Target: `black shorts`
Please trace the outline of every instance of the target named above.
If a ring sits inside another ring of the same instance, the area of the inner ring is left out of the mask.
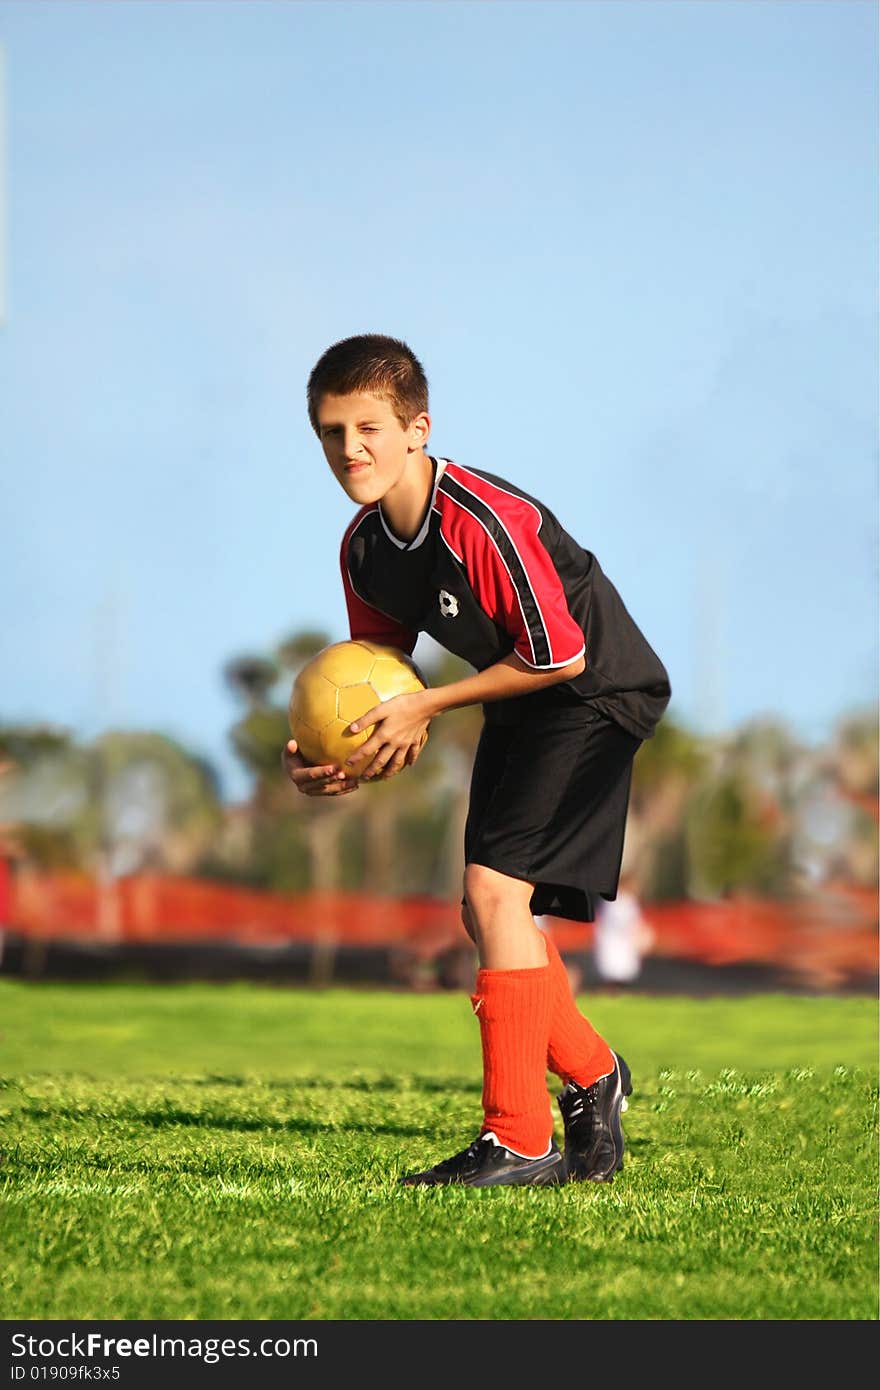
[[[581,921],[594,921],[596,898],[615,898],[622,856],[633,760],[642,741],[588,707],[547,711],[515,725],[485,724],[476,752],[465,833],[465,860],[535,884],[530,907],[534,915],[548,914]]]

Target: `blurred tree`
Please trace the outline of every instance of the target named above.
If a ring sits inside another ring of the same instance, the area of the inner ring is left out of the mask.
[[[146,732],[109,732],[87,747],[90,793],[80,832],[90,853],[97,849],[107,855],[111,874],[131,873],[147,865],[177,873],[189,873],[213,842],[221,822],[220,792],[216,774],[209,764],[164,735]]]
[[[725,896],[735,892],[751,891],[759,894],[782,895],[788,890],[790,868],[785,844],[766,823],[761,802],[754,787],[739,772],[725,772],[698,787],[688,805],[685,830],[691,874],[690,893],[695,896]]]
[[[711,744],[683,727],[672,717],[666,716],[657,727],[652,737],[644,741],[637,754],[634,766],[632,796],[636,803],[645,801],[657,790],[670,784],[686,789],[704,773],[711,759]]]
[[[878,779],[880,775],[880,723],[878,719],[878,710],[876,708],[850,715],[839,722],[832,743],[829,760],[841,792],[876,817],[878,802]]]
[[[752,779],[772,792],[780,802],[793,805],[792,782],[805,750],[785,723],[780,719],[765,717],[748,721],[731,734],[726,743],[725,760],[728,765],[735,763],[748,771]]]
[[[798,809],[811,760],[808,751],[781,719],[765,717],[748,721],[726,741],[722,768],[748,788],[748,796],[754,819],[764,839],[766,853],[752,885],[756,891],[769,893],[775,896],[786,896],[794,890],[798,874],[797,835]]]
[[[277,796],[277,778],[282,750],[289,736],[286,711],[271,700],[271,695],[280,675],[279,664],[273,660],[257,655],[247,654],[232,659],[226,663],[223,674],[227,684],[246,707],[245,714],[231,728],[230,737],[234,750],[254,778],[253,805],[265,808],[271,806],[273,795]]]
[[[846,823],[827,865],[827,875],[839,878],[850,878],[862,887],[876,887],[880,878],[880,846],[877,835],[877,825],[880,818],[880,799],[877,794],[880,775],[880,712],[876,707],[854,712],[839,721],[830,745],[821,761],[821,769],[847,810]]]
[[[286,710],[273,706],[254,706],[231,728],[230,737],[235,752],[254,778],[252,797],[254,803],[268,809],[277,803],[280,790],[278,783],[282,750],[290,736]]]
[[[5,839],[14,844],[26,863],[49,869],[73,868],[82,865],[82,838],[77,828],[89,795],[89,770],[87,757],[66,731],[49,725],[0,726],[0,757],[3,761],[4,774],[0,782],[0,819]]]
[[[684,831],[685,808],[703,780],[710,775],[713,761],[717,755],[711,744],[700,739],[667,715],[657,728],[652,738],[642,743],[634,761],[625,849],[626,867],[635,873],[640,893],[656,901],[684,898],[689,890],[691,872],[689,847]]]
[[[236,694],[244,699],[249,707],[261,707],[267,704],[269,694],[278,679],[279,669],[275,662],[259,656],[245,655],[231,659],[224,668],[224,675],[227,682]]]
[[[27,769],[48,756],[66,753],[74,746],[67,731],[48,725],[0,725],[0,758],[17,768]]]
[[[331,643],[331,639],[325,631],[318,629],[307,629],[293,634],[281,642],[276,649],[276,657],[278,664],[286,670],[295,673],[305,664]]]
[[[215,835],[221,820],[220,798],[216,775],[208,764],[173,741],[157,733],[108,733],[86,746],[77,746],[65,731],[26,727],[0,730],[0,745],[13,769],[0,783],[0,820],[15,822],[24,853],[36,864],[46,867],[96,868],[109,875],[132,872],[148,864],[176,872],[191,870]]]

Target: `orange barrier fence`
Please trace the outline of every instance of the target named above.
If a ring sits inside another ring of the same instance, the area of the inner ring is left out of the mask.
[[[234,941],[242,944],[313,940],[330,937],[341,943],[363,946],[408,942],[424,944],[425,950],[440,949],[462,934],[457,908],[448,902],[425,898],[398,899],[346,893],[277,894],[203,880],[148,875],[124,877],[102,884],[79,874],[26,874],[14,878],[8,924],[23,935],[66,940],[84,938],[118,944],[208,941]]]
[[[102,883],[81,875],[19,871],[8,886],[6,925],[23,936],[46,940],[84,940],[123,945],[205,941],[247,944],[330,942],[337,946],[402,946],[426,960],[466,942],[456,904],[429,898],[396,899],[345,893],[278,894],[210,881],[155,875],[130,876]],[[655,937],[654,954],[720,966],[748,962],[788,966],[829,981],[878,971],[877,895],[847,885],[826,885],[815,896],[785,903],[750,898],[643,905]],[[560,951],[575,953],[590,950],[593,926],[551,919],[549,925]]]

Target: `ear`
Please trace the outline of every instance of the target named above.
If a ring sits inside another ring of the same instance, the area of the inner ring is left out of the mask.
[[[431,423],[429,415],[424,411],[414,417],[408,428],[408,446],[411,451],[420,450],[425,446],[430,435]]]

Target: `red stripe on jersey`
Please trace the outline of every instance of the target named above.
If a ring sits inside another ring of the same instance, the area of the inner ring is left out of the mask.
[[[348,551],[351,540],[360,525],[367,516],[378,510],[378,505],[374,504],[361,508],[344,534],[340,552],[340,563],[351,638],[369,640],[395,647],[411,655],[416,643],[417,635],[394,618],[384,613],[362,598],[355,590],[348,564]]]
[[[444,493],[442,479],[436,504],[441,516],[441,533],[449,548],[463,559],[474,594],[484,611],[514,638],[514,651],[528,664],[541,670],[568,664],[584,653],[584,633],[570,613],[561,579],[539,535],[543,517],[535,504],[486,481],[458,464],[448,463],[444,474],[475,499],[475,510],[468,510],[467,501]],[[503,553],[509,542],[516,563],[512,570]],[[485,508],[491,515],[492,530],[486,525]],[[500,532],[501,542],[492,534]]]

